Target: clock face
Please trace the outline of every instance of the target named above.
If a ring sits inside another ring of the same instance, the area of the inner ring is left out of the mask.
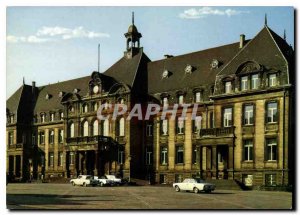
[[[93,87],[93,91],[95,94],[99,92],[99,85],[98,87],[97,85]]]

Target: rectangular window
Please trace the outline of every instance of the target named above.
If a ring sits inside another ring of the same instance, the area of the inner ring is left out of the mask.
[[[267,122],[269,123],[273,123],[278,121],[278,117],[277,102],[269,102],[267,105]]]
[[[75,161],[75,156],[74,152],[70,152],[69,157],[69,165],[74,165]]]
[[[168,162],[168,148],[166,147],[161,147],[160,160],[162,165],[166,165]]]
[[[270,74],[269,77],[269,87],[273,87],[277,85],[277,75],[275,74]]]
[[[64,137],[64,131],[63,130],[59,130],[58,142],[61,143],[63,143]]]
[[[41,117],[41,122],[45,122],[45,114],[42,114]]]
[[[265,177],[265,185],[268,186],[276,186],[276,174],[266,174]]]
[[[252,161],[253,159],[253,141],[251,140],[244,140],[244,161]]]
[[[58,155],[58,166],[63,166],[63,152],[59,152]]]
[[[253,105],[245,105],[244,108],[244,125],[253,125],[254,121],[253,112]]]
[[[54,143],[54,132],[52,129],[49,133],[49,143],[52,144]]]
[[[218,163],[222,163],[223,161],[223,153],[222,155],[221,151],[218,151],[217,155],[217,159]]]
[[[40,144],[45,144],[45,136],[44,132],[40,132]]]
[[[118,152],[118,162],[119,164],[123,164],[124,162],[124,150],[119,149]]]
[[[214,128],[214,112],[210,112],[210,128]]]
[[[51,113],[50,116],[50,120],[51,122],[54,121],[54,115],[55,117],[54,113]]]
[[[177,117],[177,134],[184,134],[184,126],[185,122],[183,117]]]
[[[183,95],[179,95],[178,98],[178,102],[180,105],[184,104],[184,96]]]
[[[13,132],[9,132],[8,139],[8,144],[11,145],[13,144]]]
[[[184,150],[183,146],[176,146],[176,164],[180,164],[184,163]]]
[[[232,89],[232,85],[231,81],[227,81],[226,83],[225,81],[225,93],[231,93]]]
[[[223,114],[223,126],[226,127],[231,127],[232,125],[232,108],[225,108]]]
[[[9,118],[9,123],[14,123],[14,115],[11,115]]]
[[[161,123],[161,135],[168,135],[168,120],[166,119],[164,120],[162,120]]]
[[[260,82],[259,75],[257,74],[255,74],[251,76],[251,89],[258,89],[260,84]]]
[[[149,137],[153,136],[153,125],[151,124],[147,124],[146,129],[146,135]]]
[[[197,151],[198,153],[196,145],[193,145],[192,156],[192,162],[193,164],[197,164]]]
[[[183,175],[181,174],[175,174],[175,183],[181,183],[183,180]]]
[[[36,145],[36,134],[32,134],[32,145]]]
[[[194,120],[193,121],[193,126],[194,128],[193,129],[194,133],[199,133],[201,128],[202,118],[201,116],[196,116]]]
[[[152,163],[152,156],[153,152],[152,154],[152,148],[151,147],[147,147],[146,150],[146,165],[151,165]]]
[[[60,112],[59,115],[59,120],[63,120],[63,112]]]
[[[248,76],[243,76],[245,77],[241,77],[241,91],[244,91],[248,89]]]
[[[52,167],[54,166],[54,153],[53,152],[49,152],[49,166]]]
[[[196,92],[195,95],[195,102],[197,103],[201,102],[201,92]]]
[[[168,105],[168,99],[169,98],[165,97],[163,99],[163,107],[167,107]]]
[[[267,148],[267,160],[270,161],[276,161],[277,159],[277,139],[275,138],[271,138],[273,139],[268,139],[266,140]]]

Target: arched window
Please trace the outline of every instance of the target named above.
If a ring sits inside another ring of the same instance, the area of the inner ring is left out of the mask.
[[[87,113],[88,111],[88,105],[86,103],[82,105],[82,111],[83,113]]]
[[[74,108],[71,104],[69,107],[69,112],[74,112]]]
[[[74,137],[75,136],[74,127],[74,123],[72,122],[69,126],[69,133],[70,137]]]
[[[98,104],[99,103],[95,102],[93,104],[93,111],[97,111],[98,109]]]
[[[49,143],[52,144],[54,143],[54,132],[55,131],[51,130],[49,136]]]
[[[88,136],[89,134],[88,135],[89,127],[88,129],[89,126],[88,121],[84,121],[84,123],[82,125],[82,136]]]
[[[119,136],[124,136],[125,134],[125,121],[123,117],[121,119],[120,117],[119,124]]]
[[[103,123],[103,135],[105,136],[109,136],[109,121],[110,120],[106,119],[105,120]]]
[[[99,132],[98,127],[98,120],[95,120],[93,124],[93,136],[99,135],[97,134],[99,133],[98,130]]]

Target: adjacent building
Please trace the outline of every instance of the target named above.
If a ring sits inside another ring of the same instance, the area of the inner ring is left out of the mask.
[[[125,34],[126,42],[126,49],[123,57],[103,73],[95,72],[88,76],[72,80],[37,87],[34,81],[31,86],[24,83],[7,101],[7,173],[11,178],[33,179],[53,177],[72,177],[82,174],[102,175],[109,173],[131,178],[137,178],[159,183],[171,183],[179,181],[186,177],[197,177],[220,180],[234,179],[248,186],[272,185],[284,185],[293,184],[294,166],[294,78],[295,74],[294,59],[294,52],[291,46],[266,25],[261,30],[252,40],[246,40],[244,35],[240,36],[239,42],[209,49],[177,56],[166,55],[163,60],[151,61],[140,46],[141,36],[133,22]],[[127,119],[128,114],[135,104],[140,104],[144,107],[151,103],[159,104],[163,108],[170,110],[178,103],[178,108],[175,119],[171,119],[169,110],[165,119],[161,120],[162,110],[149,120]],[[101,104],[105,106],[103,115],[112,113],[111,105],[124,104],[128,105],[128,111],[116,119],[98,120],[97,111]],[[187,114],[184,119],[180,114],[187,106]],[[196,117],[191,117],[196,103],[197,107]]]

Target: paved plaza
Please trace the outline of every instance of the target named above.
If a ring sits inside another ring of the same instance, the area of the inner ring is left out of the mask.
[[[217,190],[210,194],[201,193],[197,194],[185,192],[175,192],[173,188],[169,187],[155,186],[129,186],[107,187],[84,187],[76,186],[74,187],[69,184],[20,184],[7,184],[7,208],[10,209],[290,209],[292,205],[292,193],[286,192],[256,191],[244,191],[222,190]]]

